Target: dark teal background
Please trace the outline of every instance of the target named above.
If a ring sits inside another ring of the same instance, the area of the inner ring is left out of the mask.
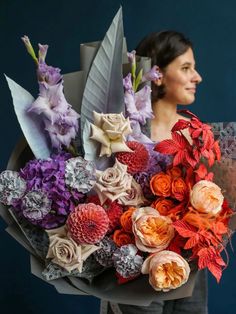
[[[0,148],[0,170],[4,169],[10,154],[18,140],[22,135],[15,116],[9,91],[3,76],[5,73],[37,97],[37,84],[34,69],[34,65],[21,42],[20,37],[27,34],[35,45],[39,42],[50,46],[47,59],[48,64],[60,67],[63,73],[79,70],[79,49],[80,43],[93,41],[102,39],[120,5],[123,5],[124,25],[129,50],[133,49],[141,38],[149,32],[165,29],[174,29],[185,33],[194,43],[197,68],[204,80],[198,88],[197,101],[189,108],[205,121],[236,121],[236,115],[236,8],[236,2],[232,0],[223,1],[215,0],[154,0],[138,1],[128,0],[124,1],[110,0],[91,1],[71,0],[26,1],[20,0],[0,0]],[[4,222],[0,221],[0,314],[13,314],[21,312],[25,314],[62,314],[82,314],[99,312],[99,300],[92,297],[84,297],[60,295],[49,285],[30,274],[29,255],[21,246],[4,231],[5,227]],[[230,262],[228,267],[224,272],[220,285],[209,274],[209,314],[236,314],[236,255],[230,252]],[[236,247],[235,237],[232,245]]]

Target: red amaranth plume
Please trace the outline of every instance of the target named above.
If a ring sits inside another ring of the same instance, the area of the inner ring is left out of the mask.
[[[144,145],[135,141],[130,141],[126,142],[126,144],[129,148],[133,150],[133,152],[119,152],[115,154],[115,155],[119,162],[120,162],[128,166],[127,172],[131,174],[136,174],[134,173],[145,171],[145,168],[146,170],[148,164],[149,156],[148,152]]]

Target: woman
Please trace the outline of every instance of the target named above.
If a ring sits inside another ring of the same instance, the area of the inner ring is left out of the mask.
[[[175,123],[180,119],[186,119],[177,112],[177,104],[190,105],[195,99],[196,87],[203,80],[195,68],[195,61],[191,42],[180,33],[172,31],[165,31],[151,34],[142,40],[136,50],[137,55],[151,58],[152,66],[157,65],[162,75],[163,76],[152,83],[152,102],[154,117],[150,122],[147,132],[150,137],[155,143],[165,139],[171,138],[171,130]],[[192,297],[175,300],[155,302],[146,307],[120,304],[111,304],[108,313],[139,314],[143,313],[148,314],[182,314],[186,313],[197,314],[207,314],[207,284],[205,272],[199,272],[197,276],[195,287]],[[184,134],[190,142],[192,141],[187,131]]]

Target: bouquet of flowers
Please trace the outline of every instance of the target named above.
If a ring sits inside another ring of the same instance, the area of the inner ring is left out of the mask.
[[[219,186],[213,182],[214,176],[210,169],[220,158],[220,149],[209,125],[202,123],[193,113],[187,112],[191,119],[178,121],[172,131],[172,139],[153,144],[147,133],[148,122],[153,116],[151,105],[151,90],[147,82],[157,79],[161,75],[156,66],[145,73],[141,70],[137,71],[135,52],[128,53],[131,71],[122,81],[122,56],[123,30],[119,11],[100,47],[89,71],[83,95],[80,116],[67,101],[64,92],[64,80],[59,69],[46,64],[47,45],[39,45],[39,51],[36,55],[28,37],[22,37],[26,47],[36,64],[40,95],[35,99],[13,81],[7,78],[12,94],[16,113],[25,136],[35,158],[29,160],[18,169],[7,169],[0,174],[0,203],[9,206],[2,209],[2,215],[9,220],[14,219],[26,239],[25,245],[35,257],[43,279],[53,282],[61,292],[65,292],[62,282],[71,287],[70,292],[92,294],[102,298],[133,304],[147,304],[156,299],[170,299],[189,295],[188,285],[193,286],[191,277],[197,269],[208,268],[218,281],[226,264],[221,255],[232,232],[228,225],[233,213]],[[192,143],[187,140],[181,132],[188,128]],[[127,292],[129,287],[136,287],[131,291]],[[107,39],[114,38],[112,43]],[[143,294],[143,284],[146,290]]]

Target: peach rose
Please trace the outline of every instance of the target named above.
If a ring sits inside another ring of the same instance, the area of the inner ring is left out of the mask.
[[[214,183],[210,181],[205,180],[201,180],[194,185],[190,193],[190,201],[192,205],[196,210],[200,212],[207,213],[215,215],[219,213],[221,211],[224,198],[224,196],[222,195],[220,187]]]
[[[153,194],[159,196],[167,197],[171,195],[171,176],[162,172],[160,172],[152,177],[150,181],[150,187]]]
[[[190,273],[190,269],[189,265],[186,260],[176,253],[172,251],[165,250],[151,255],[144,262],[142,266],[142,270],[141,270],[143,274],[149,274],[149,282],[154,289],[158,291],[162,291],[166,292],[172,289],[175,289],[187,282]]]
[[[164,216],[168,216],[169,215],[169,211],[174,207],[175,207],[175,205],[173,201],[169,199],[158,199],[152,203],[151,206],[152,207],[156,209],[160,214]]]
[[[188,188],[183,178],[181,177],[175,177],[172,181],[172,193],[175,198],[180,201],[183,201],[188,194]]]
[[[168,217],[160,215],[157,210],[151,207],[143,207],[135,210],[132,216],[133,226],[133,232],[135,236],[135,241],[136,245],[141,251],[148,252],[157,252],[163,250],[168,247],[170,242],[174,236],[174,230],[171,219]]]
[[[167,170],[167,174],[168,174],[173,178],[177,178],[182,176],[182,172],[180,168],[176,166],[177,167],[173,167]]]

